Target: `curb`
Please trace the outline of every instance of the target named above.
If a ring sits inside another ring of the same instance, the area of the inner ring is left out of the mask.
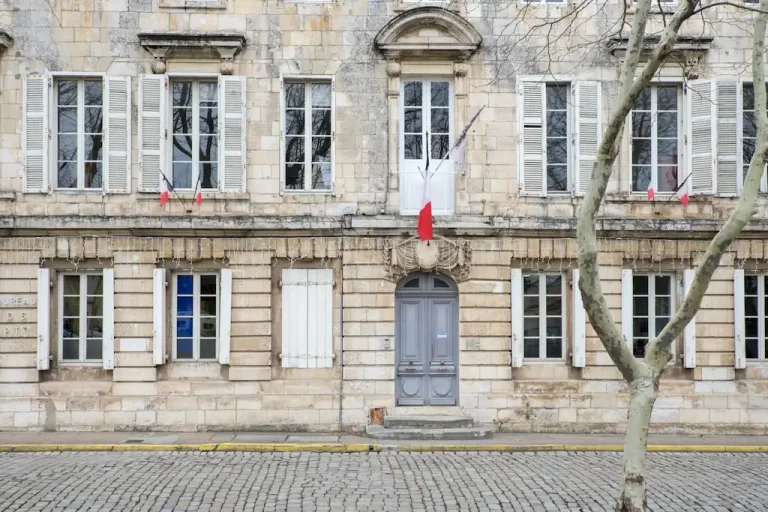
[[[520,452],[623,452],[623,445],[446,445],[390,445],[368,444],[317,443],[216,443],[212,444],[149,444],[145,445],[133,444],[0,444],[0,452],[70,452],[93,451],[132,452],[167,451],[200,452],[297,452],[332,453],[395,452],[499,452],[509,453]],[[648,445],[647,452],[689,452],[712,453],[768,453],[768,445]]]

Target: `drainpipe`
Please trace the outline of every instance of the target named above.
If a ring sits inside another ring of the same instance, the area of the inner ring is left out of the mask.
[[[342,244],[341,271],[341,297],[340,304],[341,314],[340,327],[341,347],[340,362],[339,367],[340,367],[339,390],[338,394],[339,400],[338,425],[338,431],[343,433],[343,379],[344,357],[344,337],[343,333],[344,319],[344,292],[343,288],[344,278],[343,249],[344,249]]]

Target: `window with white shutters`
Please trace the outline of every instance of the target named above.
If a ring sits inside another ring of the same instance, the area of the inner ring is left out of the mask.
[[[328,368],[332,366],[333,354],[333,271],[329,269],[284,269],[281,278],[282,304],[282,340],[281,363],[283,368]]]
[[[529,273],[523,273],[523,316],[524,329],[523,336],[523,356],[525,360],[545,360],[560,359],[564,358],[565,342],[565,314],[564,279],[561,274]]]
[[[645,354],[645,349],[650,339],[658,336],[669,321],[675,308],[675,285],[673,276],[668,274],[636,274],[631,277],[632,295],[631,313],[632,333],[632,350],[635,357],[643,358]]]
[[[58,352],[60,362],[91,362],[104,361],[105,368],[110,369],[114,367],[113,359],[114,345],[114,274],[112,268],[97,272],[64,272],[59,274],[58,287]]]
[[[207,273],[180,273],[174,275],[172,294],[173,299],[172,314],[173,337],[174,343],[173,349],[174,357],[177,361],[212,360],[218,360],[217,354],[219,335],[219,274]]]
[[[761,361],[768,360],[768,351],[766,345],[766,291],[768,287],[768,273],[743,273],[743,294],[741,298],[744,307],[735,310],[744,316],[738,319],[744,326],[743,333],[744,355],[746,361]]]

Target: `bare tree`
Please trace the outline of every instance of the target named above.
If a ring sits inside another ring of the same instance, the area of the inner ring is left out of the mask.
[[[768,157],[768,118],[766,114],[766,87],[754,87],[755,109],[757,120],[756,150],[751,160],[740,198],[734,211],[710,243],[695,271],[693,283],[681,306],[660,334],[647,345],[644,359],[636,358],[615,324],[603,293],[599,276],[596,218],[603,200],[618,152],[625,121],[639,95],[650,82],[672,50],[683,22],[712,6],[729,4],[736,8],[746,8],[741,5],[725,2],[701,4],[696,0],[681,0],[674,13],[665,20],[665,26],[648,59],[638,75],[639,60],[646,33],[646,25],[654,0],[637,0],[626,54],[621,68],[619,90],[600,143],[590,185],[581,208],[577,228],[579,284],[585,308],[591,323],[611,358],[629,385],[630,399],[624,455],[622,492],[616,507],[619,512],[646,511],[646,479],[645,460],[651,413],[658,393],[660,379],[672,355],[670,347],[696,313],[722,256],[728,247],[738,236],[754,213],[759,185]],[[748,8],[757,12],[753,33],[752,76],[754,85],[765,82],[764,61],[765,26],[768,19],[768,0],[760,0],[758,8]]]

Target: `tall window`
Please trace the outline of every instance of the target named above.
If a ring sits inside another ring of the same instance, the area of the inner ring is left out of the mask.
[[[425,143],[429,149],[429,156],[433,161],[442,159],[448,152],[450,141],[450,82],[438,81],[409,81],[404,84],[403,92],[404,120],[403,128],[404,132],[404,159],[409,160],[420,160],[425,158]],[[430,140],[425,140],[428,133]],[[434,162],[430,166],[438,164]]]
[[[285,142],[284,187],[289,190],[324,191],[331,189],[332,181],[331,159],[332,155],[332,87],[329,81],[316,82],[299,81],[285,83],[284,94],[284,124]]]
[[[564,284],[562,274],[543,274],[533,273],[523,275],[524,339],[524,359],[562,359],[564,355],[564,323],[565,319],[563,294]]]
[[[768,277],[764,274],[744,275],[744,301],[745,355],[747,359],[756,360],[764,360],[768,358],[768,352],[766,348],[766,291],[768,283]]]
[[[175,274],[173,301],[174,349],[175,360],[213,360],[217,359],[218,321],[218,274],[199,274]]]
[[[659,85],[645,88],[638,97],[631,113],[631,124],[632,142],[631,146],[632,192],[644,192],[651,188],[658,192],[673,192],[677,189],[679,165],[678,161],[679,127],[678,107],[680,90],[677,85]]]
[[[55,92],[57,114],[55,123],[56,129],[55,143],[57,147],[57,187],[63,189],[100,189],[103,185],[103,147],[103,89],[101,78],[93,80],[60,79],[55,82]]]
[[[570,190],[568,184],[568,108],[569,86],[565,84],[546,84],[546,158],[547,192],[566,192]]]
[[[103,329],[103,278],[101,274],[61,274],[59,284],[59,302],[60,306],[59,325],[59,348],[60,360],[66,362],[81,362],[100,361],[102,357]]]
[[[172,126],[173,138],[172,165],[172,176],[167,176],[175,189],[217,189],[219,185],[218,164],[218,87],[217,81],[191,80],[171,80],[172,96]]]
[[[673,279],[672,275],[634,275],[632,280],[633,290],[633,354],[637,357],[644,357],[646,346],[652,337],[658,336],[669,321],[674,307]]]

